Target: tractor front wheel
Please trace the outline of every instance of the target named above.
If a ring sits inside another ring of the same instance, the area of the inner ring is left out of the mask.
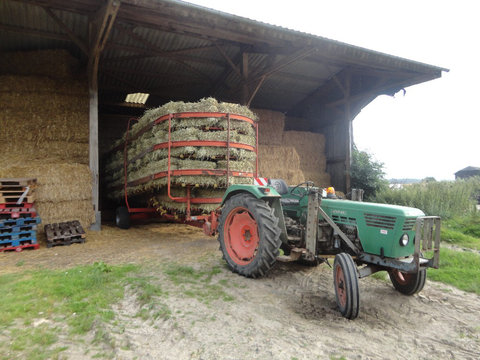
[[[281,231],[278,225],[279,219],[275,216],[274,211],[266,202],[247,193],[242,193],[233,196],[225,202],[219,222],[219,233],[218,238],[223,256],[229,267],[232,271],[244,276],[256,278],[264,275],[274,264],[279,253],[279,248],[281,244],[280,235]]]
[[[335,256],[333,272],[336,300],[337,305],[342,315],[343,316],[348,319],[354,319],[358,316],[359,310],[359,290],[358,275],[355,263],[350,255],[346,253],[340,253]]]
[[[421,291],[425,285],[426,279],[426,270],[421,270],[416,273],[404,273],[396,269],[393,269],[388,272],[393,285],[396,290],[405,295],[413,295]]]

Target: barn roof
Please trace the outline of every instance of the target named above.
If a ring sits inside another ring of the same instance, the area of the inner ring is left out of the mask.
[[[455,175],[458,174],[465,172],[471,172],[480,171],[480,167],[477,167],[469,166],[456,172]]]
[[[33,0],[27,1],[5,0],[0,3],[0,51],[35,50],[57,48],[66,49],[86,63],[89,50],[88,33],[89,25],[108,3],[120,3],[112,29],[102,53],[99,68],[99,85],[100,99],[103,104],[121,105],[127,93],[142,92],[151,94],[147,105],[154,106],[170,100],[195,100],[212,95],[220,100],[247,103],[254,107],[281,111],[293,116],[308,117],[309,112],[334,108],[350,102],[353,115],[380,94],[393,94],[408,86],[437,78],[447,69],[397,57],[328,39],[232,15],[177,0],[69,0]]]

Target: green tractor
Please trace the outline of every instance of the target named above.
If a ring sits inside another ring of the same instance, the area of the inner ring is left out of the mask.
[[[308,182],[290,188],[282,179],[270,179],[267,186],[247,185],[234,185],[228,188],[223,198],[221,215],[218,226],[218,238],[224,259],[231,270],[243,276],[255,278],[264,276],[277,261],[297,261],[315,265],[334,257],[333,276],[337,305],[342,315],[350,320],[358,317],[360,302],[358,280],[379,271],[387,271],[395,289],[405,295],[412,295],[421,291],[425,284],[427,267],[439,268],[440,217],[425,216],[421,209],[338,199],[334,196],[326,196],[325,191]],[[425,252],[430,252],[431,258],[423,257]]]

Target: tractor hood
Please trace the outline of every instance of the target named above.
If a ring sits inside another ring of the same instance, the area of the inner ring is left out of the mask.
[[[322,199],[322,208],[331,215],[335,214],[342,215],[342,212],[353,211],[361,211],[367,213],[372,213],[390,216],[401,217],[416,217],[425,215],[422,211],[416,208],[394,205],[374,203],[345,200],[335,199]]]
[[[413,241],[415,234],[414,228],[417,218],[425,215],[421,210],[414,208],[384,204],[331,199],[322,199],[321,207],[330,216],[335,223],[356,227],[364,252],[371,254],[395,258],[410,256],[414,251],[414,243]],[[405,234],[409,235],[410,242],[404,247],[399,244],[399,239]]]

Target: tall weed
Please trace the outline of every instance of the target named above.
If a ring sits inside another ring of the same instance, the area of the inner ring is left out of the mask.
[[[401,189],[386,189],[377,193],[375,200],[376,202],[394,204],[418,208],[425,212],[428,215],[437,215],[443,218],[449,218],[467,215],[475,211],[476,198],[480,193],[480,177],[476,177],[465,180],[432,182],[424,182],[407,186]]]

